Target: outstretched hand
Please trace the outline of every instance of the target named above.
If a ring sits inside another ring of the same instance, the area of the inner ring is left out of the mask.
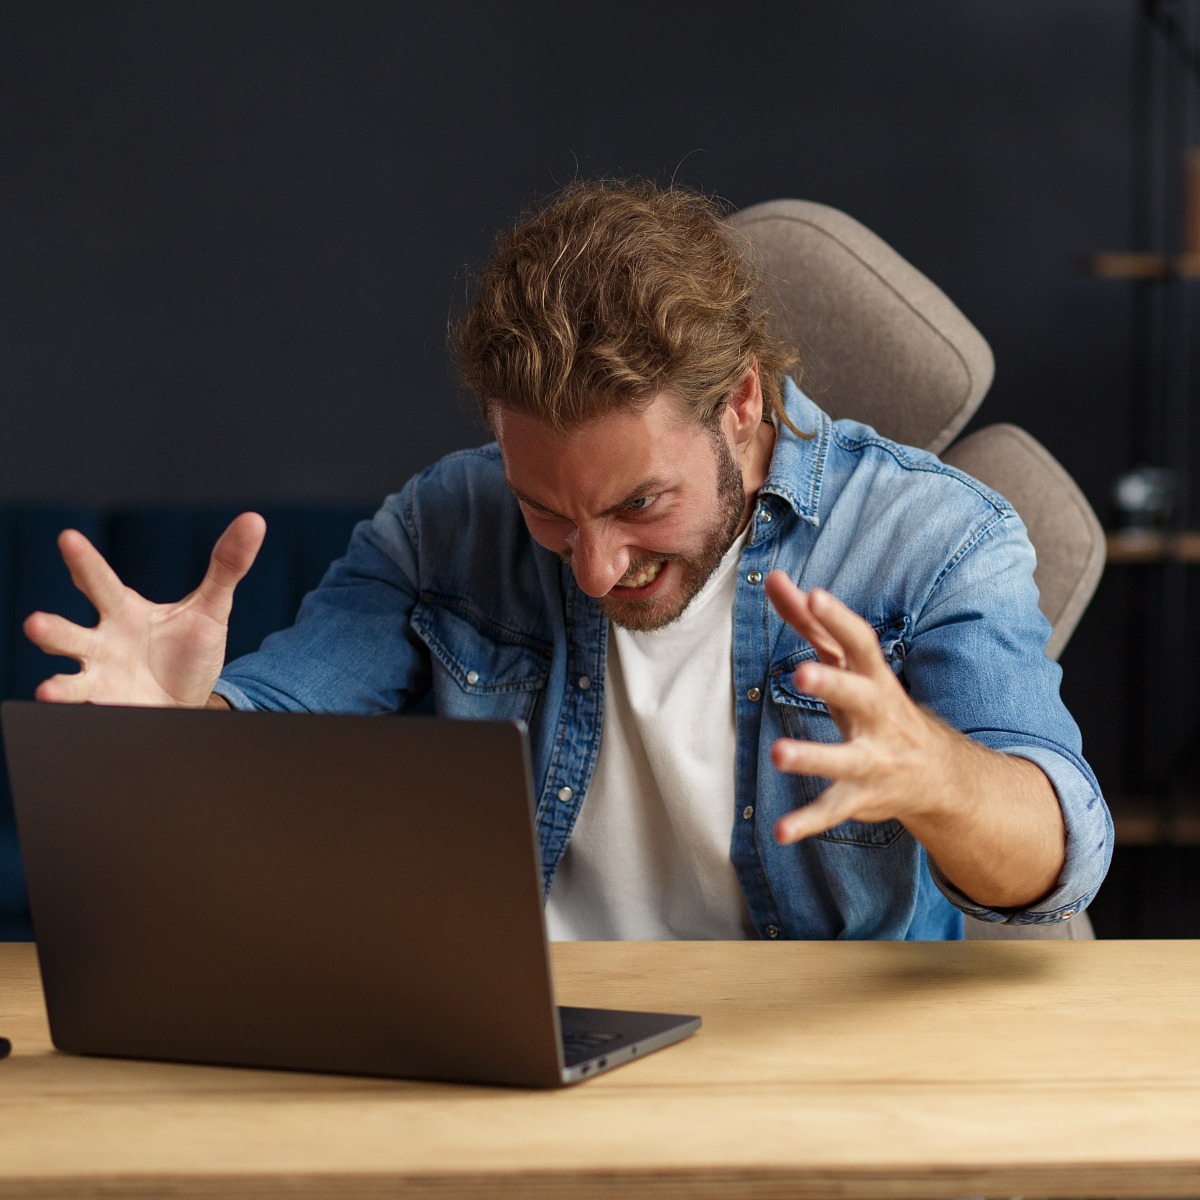
[[[35,612],[26,619],[23,629],[30,640],[46,653],[72,658],[81,665],[78,673],[56,675],[44,681],[34,693],[38,700],[54,702],[204,707],[223,666],[228,622],[235,588],[251,566],[265,538],[266,522],[256,513],[241,513],[216,542],[205,577],[194,592],[174,604],[154,604],[123,584],[106,560],[80,532],[70,529],[59,535],[58,546],[75,585],[95,606],[100,620],[90,629],[53,614]]]
[[[1041,768],[1027,759],[990,750],[952,728],[913,702],[887,663],[871,625],[820,588],[804,593],[778,570],[766,579],[767,593],[779,614],[815,648],[818,660],[803,663],[794,674],[799,689],[824,701],[845,740],[831,744],[781,738],[772,746],[772,762],[782,771],[830,778],[831,784],[816,800],[779,818],[774,835],[783,844],[819,834],[849,819],[870,822],[899,819],[956,888],[979,904],[1000,908],[1025,906],[1050,893],[1066,858],[1063,815],[1055,791]]]
[[[798,689],[824,701],[844,740],[834,744],[780,738],[772,748],[773,763],[782,771],[830,778],[831,786],[815,801],[782,817],[776,824],[776,840],[787,844],[825,831],[848,819],[870,822],[918,817],[937,799],[930,794],[932,781],[947,778],[965,739],[916,706],[886,662],[872,626],[824,590],[801,591],[783,572],[775,571],[767,578],[767,592],[778,613],[817,651],[817,661],[803,663],[794,673]]]

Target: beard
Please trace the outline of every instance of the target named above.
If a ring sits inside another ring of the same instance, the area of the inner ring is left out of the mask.
[[[695,555],[663,554],[651,556],[630,565],[625,577],[636,577],[639,571],[667,562],[673,564],[672,571],[678,576],[668,594],[644,599],[623,600],[605,596],[598,601],[602,611],[615,624],[636,632],[647,632],[661,629],[679,618],[712,576],[736,538],[746,506],[745,484],[742,473],[724,436],[718,428],[712,434],[717,468],[715,507],[712,523],[705,530],[701,549]]]

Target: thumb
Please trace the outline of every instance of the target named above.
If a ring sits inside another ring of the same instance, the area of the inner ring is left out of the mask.
[[[215,616],[227,617],[231,607],[234,589],[251,567],[263,543],[266,532],[266,522],[262,516],[253,512],[246,512],[238,516],[223,533],[214,546],[207,572],[197,591],[198,599],[213,610]]]

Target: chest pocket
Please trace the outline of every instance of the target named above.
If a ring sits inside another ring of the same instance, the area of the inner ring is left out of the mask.
[[[771,698],[786,736],[801,740],[825,743],[840,743],[843,739],[824,701],[800,691],[795,684],[794,673],[799,664],[817,659],[815,650],[795,634],[794,643],[797,648],[788,653],[786,643],[780,647],[786,655],[770,667],[770,686]],[[848,820],[816,836],[819,840],[870,847],[888,847],[905,832],[900,821],[868,822]],[[876,624],[874,627],[887,663],[903,683],[903,663],[906,647],[903,639],[906,625],[903,619]],[[829,778],[813,776],[793,776],[794,784],[801,806],[814,800],[831,785]]]
[[[432,660],[432,685],[435,710],[441,715],[472,719],[529,720],[548,677],[551,657],[550,646],[496,624],[467,606],[452,606],[423,600],[415,607],[411,619],[412,627],[429,648]]]

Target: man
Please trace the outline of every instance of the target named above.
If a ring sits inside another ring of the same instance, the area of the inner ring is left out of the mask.
[[[201,588],[177,605],[153,606],[126,588],[78,532],[61,536],[63,558],[101,616],[93,631],[41,613],[27,619],[26,633],[45,650],[78,659],[81,672],[45,681],[37,696],[50,700],[375,712],[408,711],[428,701],[447,716],[520,718],[529,725],[550,934],[562,937],[958,937],[962,910],[990,920],[1055,921],[1083,908],[1101,883],[1111,850],[1111,822],[1059,693],[1032,578],[1033,554],[1016,513],[999,497],[923,452],[893,444],[854,422],[832,422],[782,373],[791,360],[769,333],[759,286],[714,206],[694,193],[639,184],[576,184],[503,238],[455,338],[459,366],[497,441],[441,460],[388,500],[304,603],[296,624],[220,673],[232,592],[265,535],[261,518],[246,513],[221,537]]]

